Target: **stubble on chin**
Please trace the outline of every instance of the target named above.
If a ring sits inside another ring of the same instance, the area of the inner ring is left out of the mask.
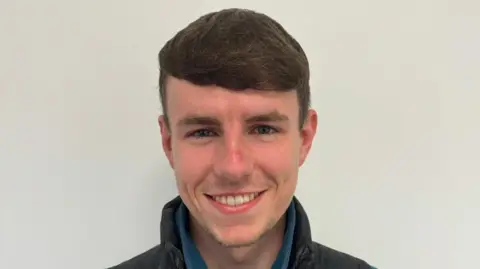
[[[270,234],[271,234],[276,226],[280,221],[270,220],[268,224],[265,228],[263,228],[260,234],[248,241],[244,242],[229,242],[220,238],[218,234],[216,234],[211,230],[205,227],[202,227],[203,229],[209,237],[213,239],[215,242],[223,247],[228,248],[241,248],[250,247],[261,241]]]

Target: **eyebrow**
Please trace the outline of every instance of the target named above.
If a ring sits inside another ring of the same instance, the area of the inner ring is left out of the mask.
[[[177,122],[177,126],[199,125],[210,125],[208,126],[217,125],[217,126],[221,125],[219,120],[213,117],[203,116],[190,115],[183,118]]]
[[[221,126],[221,121],[215,117],[205,116],[193,115],[189,115],[177,121],[177,126],[199,125],[216,126]],[[249,124],[263,122],[283,122],[289,120],[288,116],[282,114],[276,110],[270,112],[262,114],[254,115],[249,117],[244,121]]]
[[[277,122],[288,121],[289,119],[287,115],[282,114],[276,110],[273,111],[268,113],[256,115],[249,117],[246,120],[247,123],[266,122]]]

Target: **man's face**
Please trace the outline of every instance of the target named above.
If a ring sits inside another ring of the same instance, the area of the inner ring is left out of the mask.
[[[167,105],[170,128],[167,127],[163,117],[159,118],[162,134],[163,146],[167,157],[174,171],[180,196],[188,208],[195,221],[213,236],[220,243],[230,246],[244,246],[256,241],[276,224],[285,212],[290,203],[296,187],[299,167],[303,164],[311,145],[315,132],[317,120],[314,110],[309,111],[306,123],[303,128],[299,130],[299,111],[296,92],[271,92],[254,90],[232,91],[216,87],[201,87],[170,77],[167,84]]]

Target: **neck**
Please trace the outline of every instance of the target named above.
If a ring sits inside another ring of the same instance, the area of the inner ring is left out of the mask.
[[[209,234],[197,224],[193,221],[191,224],[192,237],[201,255],[209,269],[222,269],[226,268],[239,269],[258,269],[271,268],[282,246],[286,223],[286,217],[284,216],[273,228],[268,231],[257,241],[249,246],[237,247],[225,247],[218,242]]]

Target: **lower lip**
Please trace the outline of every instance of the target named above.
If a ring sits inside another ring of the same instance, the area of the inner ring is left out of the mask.
[[[214,207],[222,213],[225,214],[238,214],[247,212],[249,210],[259,203],[259,202],[263,195],[262,191],[257,197],[250,201],[241,205],[237,206],[231,206],[224,204],[221,203],[210,197],[206,198],[212,203]]]

